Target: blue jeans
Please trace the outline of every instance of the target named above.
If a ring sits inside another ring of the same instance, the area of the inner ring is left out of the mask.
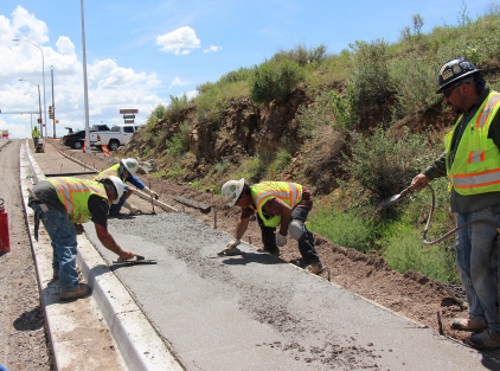
[[[469,316],[487,323],[489,328],[500,333],[500,322],[498,308],[498,295],[497,264],[498,247],[496,242],[497,232],[490,224],[472,224],[465,228],[458,230],[455,237],[456,263],[461,280],[466,292],[469,309]],[[470,221],[487,220],[500,225],[500,205],[470,213],[463,214],[457,213],[456,218],[457,227]]]
[[[76,269],[77,243],[77,233],[75,225],[69,219],[66,213],[54,210],[50,210],[42,212],[39,204],[34,203],[29,206],[36,212],[41,212],[40,217],[42,222],[50,237],[52,242],[53,256],[52,266],[54,270],[58,272],[60,286],[63,291],[70,290],[78,289],[78,275]]]

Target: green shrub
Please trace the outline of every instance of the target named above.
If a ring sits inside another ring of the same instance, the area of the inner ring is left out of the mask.
[[[188,98],[187,98],[186,94],[181,95],[183,96],[177,97],[170,95],[170,104],[167,109],[164,116],[168,119],[169,123],[174,123],[180,121],[182,118],[182,113],[186,110],[188,102]]]
[[[304,45],[298,45],[295,49],[288,51],[281,51],[275,54],[271,59],[271,61],[280,63],[281,61],[286,60],[292,61],[303,67],[309,64],[319,64],[325,59],[326,55],[326,46],[322,44],[317,47],[311,49],[307,49]]]
[[[397,92],[396,98],[398,102],[398,106],[396,118],[400,118],[409,115],[415,115],[426,111],[433,105],[437,103],[441,97],[435,93],[436,87],[436,70],[433,64],[428,62],[424,56],[411,56],[399,58],[390,64],[391,79]]]
[[[373,135],[366,136],[358,134],[353,135],[351,145],[352,156],[345,161],[343,167],[361,187],[371,191],[376,198],[382,199],[398,193],[409,185],[410,180],[428,164],[430,155],[427,149],[427,140],[424,135],[407,133],[403,138],[396,138],[379,127],[374,131]]]
[[[298,64],[287,59],[283,59],[277,63],[269,61],[264,63],[256,68],[254,77],[251,86],[251,99],[257,103],[268,103],[274,100],[283,100],[293,91],[300,82],[304,81],[305,76],[304,71],[300,68]]]
[[[392,99],[393,85],[390,78],[387,60],[387,44],[381,40],[377,40],[369,44],[369,43],[357,41],[351,47],[355,52],[353,55],[353,64],[349,84],[352,94],[349,95],[351,108],[358,119],[358,124],[360,128],[370,128],[389,118],[389,114],[391,110],[390,103]]]
[[[373,228],[371,223],[366,221],[354,210],[341,211],[333,209],[321,208],[313,209],[308,219],[310,229],[338,245],[345,247],[353,248],[361,252],[366,253],[370,251],[375,235]]]
[[[455,269],[454,256],[452,252],[434,244],[430,246],[422,244],[422,238],[418,230],[407,225],[399,224],[393,228],[394,233],[384,241],[385,248],[383,254],[384,258],[390,267],[402,273],[410,271],[416,271],[436,280],[455,283],[459,282]]]
[[[189,151],[189,145],[191,130],[191,128],[188,122],[182,122],[179,127],[179,131],[173,135],[170,140],[166,140],[166,147],[168,148],[170,157],[171,156],[177,157]]]

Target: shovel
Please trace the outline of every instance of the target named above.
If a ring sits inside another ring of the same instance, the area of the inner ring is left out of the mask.
[[[376,207],[376,212],[380,212],[387,209],[388,208],[393,206],[400,201],[405,197],[410,194],[415,190],[413,186],[410,186],[406,188],[401,192],[383,201]]]

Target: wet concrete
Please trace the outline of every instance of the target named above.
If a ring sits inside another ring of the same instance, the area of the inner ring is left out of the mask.
[[[110,220],[110,230],[121,246],[159,260],[157,265],[139,265],[115,268],[114,272],[133,294],[136,300],[162,336],[171,344],[176,354],[188,370],[244,370],[267,369],[277,370],[386,369],[452,370],[481,368],[480,354],[445,338],[409,320],[396,315],[360,297],[267,254],[257,253],[254,246],[242,245],[245,255],[234,257],[215,257],[231,237],[183,213],[164,213],[153,216],[143,216]],[[100,245],[93,231],[89,229],[88,236],[109,263],[116,257]]]

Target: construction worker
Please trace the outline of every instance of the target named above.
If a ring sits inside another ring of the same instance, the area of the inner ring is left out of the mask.
[[[313,205],[313,198],[309,189],[301,184],[282,182],[264,182],[253,184],[247,184],[243,178],[239,180],[229,180],[222,187],[222,196],[228,200],[228,206],[237,205],[241,207],[241,214],[236,226],[234,238],[226,245],[226,249],[220,252],[219,255],[234,255],[242,253],[237,247],[247,229],[250,218],[256,212],[259,225],[262,232],[263,249],[259,250],[276,256],[280,254],[279,247],[286,245],[288,232],[298,242],[299,250],[302,256],[302,266],[311,273],[318,274],[322,272],[323,268],[315,248],[313,235],[305,226],[306,219]],[[278,234],[275,230],[279,226]]]
[[[34,145],[35,150],[36,149],[38,145],[40,136],[40,131],[38,129],[37,125],[35,125],[32,131],[32,137]]]
[[[139,189],[144,191],[155,199],[160,198],[158,194],[147,187],[140,179],[136,177],[136,172],[139,167],[139,164],[137,160],[133,158],[126,158],[128,159],[123,159],[118,163],[103,171],[96,176],[93,180],[101,180],[111,176],[115,176],[121,179],[124,183],[126,182],[130,183]],[[115,217],[120,215],[120,211],[123,205],[124,206],[131,211],[129,212],[133,215],[140,213],[140,210],[128,203],[127,199],[133,194],[133,190],[129,189],[120,199],[118,203],[111,206],[109,216]]]
[[[500,224],[500,115],[498,111],[500,107],[500,94],[488,88],[479,70],[469,60],[457,58],[448,61],[442,65],[437,75],[438,85],[437,93],[442,93],[445,101],[459,117],[450,133],[445,136],[445,152],[426,169],[412,180],[411,186],[418,190],[427,186],[432,179],[447,176],[449,182],[451,210],[455,213],[458,230],[455,235],[456,265],[468,300],[468,319],[454,319],[451,325],[452,329],[475,332],[465,340],[468,345],[480,349],[493,349],[500,348],[500,323],[498,309],[498,290],[496,277],[497,231],[495,227]]]
[[[58,280],[61,287],[61,300],[70,301],[87,296],[91,293],[91,289],[87,284],[79,282],[76,267],[77,245],[77,234],[81,234],[85,231],[82,224],[92,220],[95,226],[97,236],[105,247],[118,255],[121,260],[128,260],[136,256],[132,251],[124,250],[119,246],[107,229],[107,219],[109,208],[109,204],[118,202],[126,187],[118,177],[110,177],[100,182],[91,180],[68,177],[48,178],[35,185],[30,194],[28,204],[35,212],[35,239],[38,240],[38,231],[40,219],[52,241],[53,253],[53,280]]]

